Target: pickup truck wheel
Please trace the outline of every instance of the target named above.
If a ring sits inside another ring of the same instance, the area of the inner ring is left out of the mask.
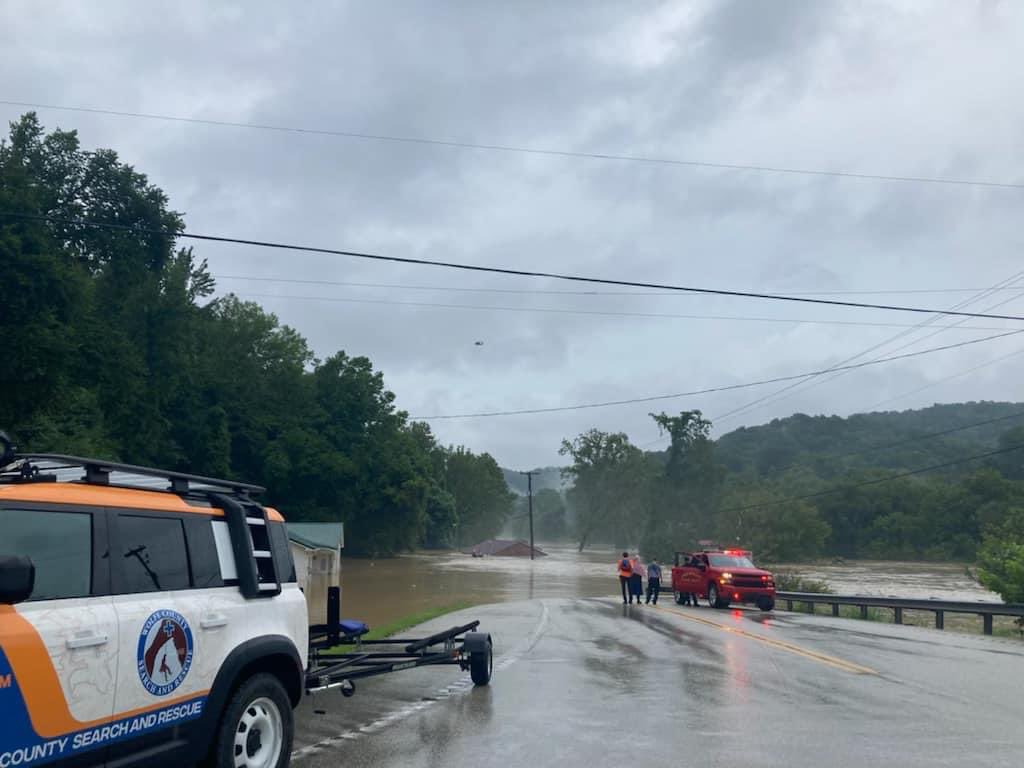
[[[676,591],[673,592],[675,603],[678,605],[684,605],[685,603],[684,597],[684,593]]]
[[[488,639],[485,650],[470,652],[470,670],[472,682],[477,686],[483,686],[488,684],[492,676],[493,668],[493,649],[491,641]]]
[[[290,761],[293,739],[293,713],[287,693],[279,680],[274,675],[259,673],[243,682],[227,705],[217,733],[212,764],[215,768],[285,768]]]
[[[765,597],[759,599],[757,603],[758,608],[763,612],[767,612],[773,610],[775,603],[774,599],[769,597]]]
[[[707,596],[709,606],[713,608],[723,608],[728,607],[729,601],[722,599],[716,586],[713,582],[709,584]]]

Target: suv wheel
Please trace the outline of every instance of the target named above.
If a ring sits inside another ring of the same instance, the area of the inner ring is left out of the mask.
[[[293,714],[287,694],[279,680],[272,675],[260,673],[250,678],[241,685],[228,703],[218,732],[213,761],[214,768],[285,768],[290,760],[293,737]]]

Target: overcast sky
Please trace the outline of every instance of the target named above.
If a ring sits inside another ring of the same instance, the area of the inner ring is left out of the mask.
[[[279,3],[176,2],[154,10],[136,2],[0,2],[0,99],[482,144],[862,173],[1024,183],[1024,3],[974,0],[892,3],[807,1],[654,3]],[[78,128],[84,147],[110,147],[163,188],[192,231],[409,256],[666,283],[779,292],[987,288],[1024,269],[1024,189],[852,179],[515,153],[179,123],[38,109],[46,127]],[[258,301],[306,336],[320,357],[339,350],[370,357],[412,416],[569,405],[700,389],[822,369],[864,352],[861,360],[986,336],[1024,324],[976,319],[922,340],[950,320],[909,314],[689,295],[565,295],[536,291],[579,291],[587,286],[200,243],[221,289]],[[716,433],[798,412],[839,414],[977,399],[1024,400],[1024,335],[869,368],[803,387],[717,422]],[[431,422],[440,440],[488,452],[513,469],[557,463],[559,441],[591,427],[627,432],[637,444],[661,445],[648,411],[698,408],[713,419],[778,389],[779,385],[663,402],[538,415]],[[945,309],[975,297],[968,309],[1024,314],[1024,279],[1016,292],[838,296]],[[779,318],[786,322],[645,317],[587,312]],[[429,308],[409,303],[457,304],[504,309]],[[0,118],[14,121],[25,109],[0,105]],[[448,291],[444,287],[510,289],[521,293]],[[387,283],[389,289],[329,283]],[[799,320],[830,320],[867,325],[818,324]]]

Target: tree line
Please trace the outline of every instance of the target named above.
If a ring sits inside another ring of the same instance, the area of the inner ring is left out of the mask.
[[[0,336],[3,340],[3,363],[0,367],[0,422],[26,450],[77,454],[256,482],[270,488],[266,502],[280,506],[290,520],[345,521],[347,550],[355,554],[388,555],[418,547],[450,547],[495,535],[511,515],[514,500],[493,457],[439,444],[426,424],[411,422],[368,359],[341,352],[319,359],[302,336],[256,304],[230,295],[213,298],[215,282],[194,249],[181,247],[172,233],[183,231],[183,216],[170,208],[167,195],[110,150],[84,151],[74,130],[46,132],[32,113],[11,124],[9,137],[0,143],[0,210],[47,218],[0,217]],[[115,226],[104,229],[70,224],[77,220]]]

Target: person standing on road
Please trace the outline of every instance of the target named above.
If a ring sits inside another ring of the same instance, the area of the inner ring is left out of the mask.
[[[635,596],[638,606],[643,596],[643,567],[638,554],[632,557],[630,561],[632,573],[630,580],[630,594],[631,592],[630,603]]]
[[[617,565],[622,595],[623,604],[627,604],[627,594],[629,598],[628,602],[632,603],[632,595],[630,591],[630,582],[632,574],[632,566],[631,561],[627,552],[622,552],[622,556]]]
[[[648,584],[646,596],[646,604],[652,603],[656,606],[660,589],[660,584],[662,571],[657,559],[652,559],[652,561],[647,567],[647,574]]]

